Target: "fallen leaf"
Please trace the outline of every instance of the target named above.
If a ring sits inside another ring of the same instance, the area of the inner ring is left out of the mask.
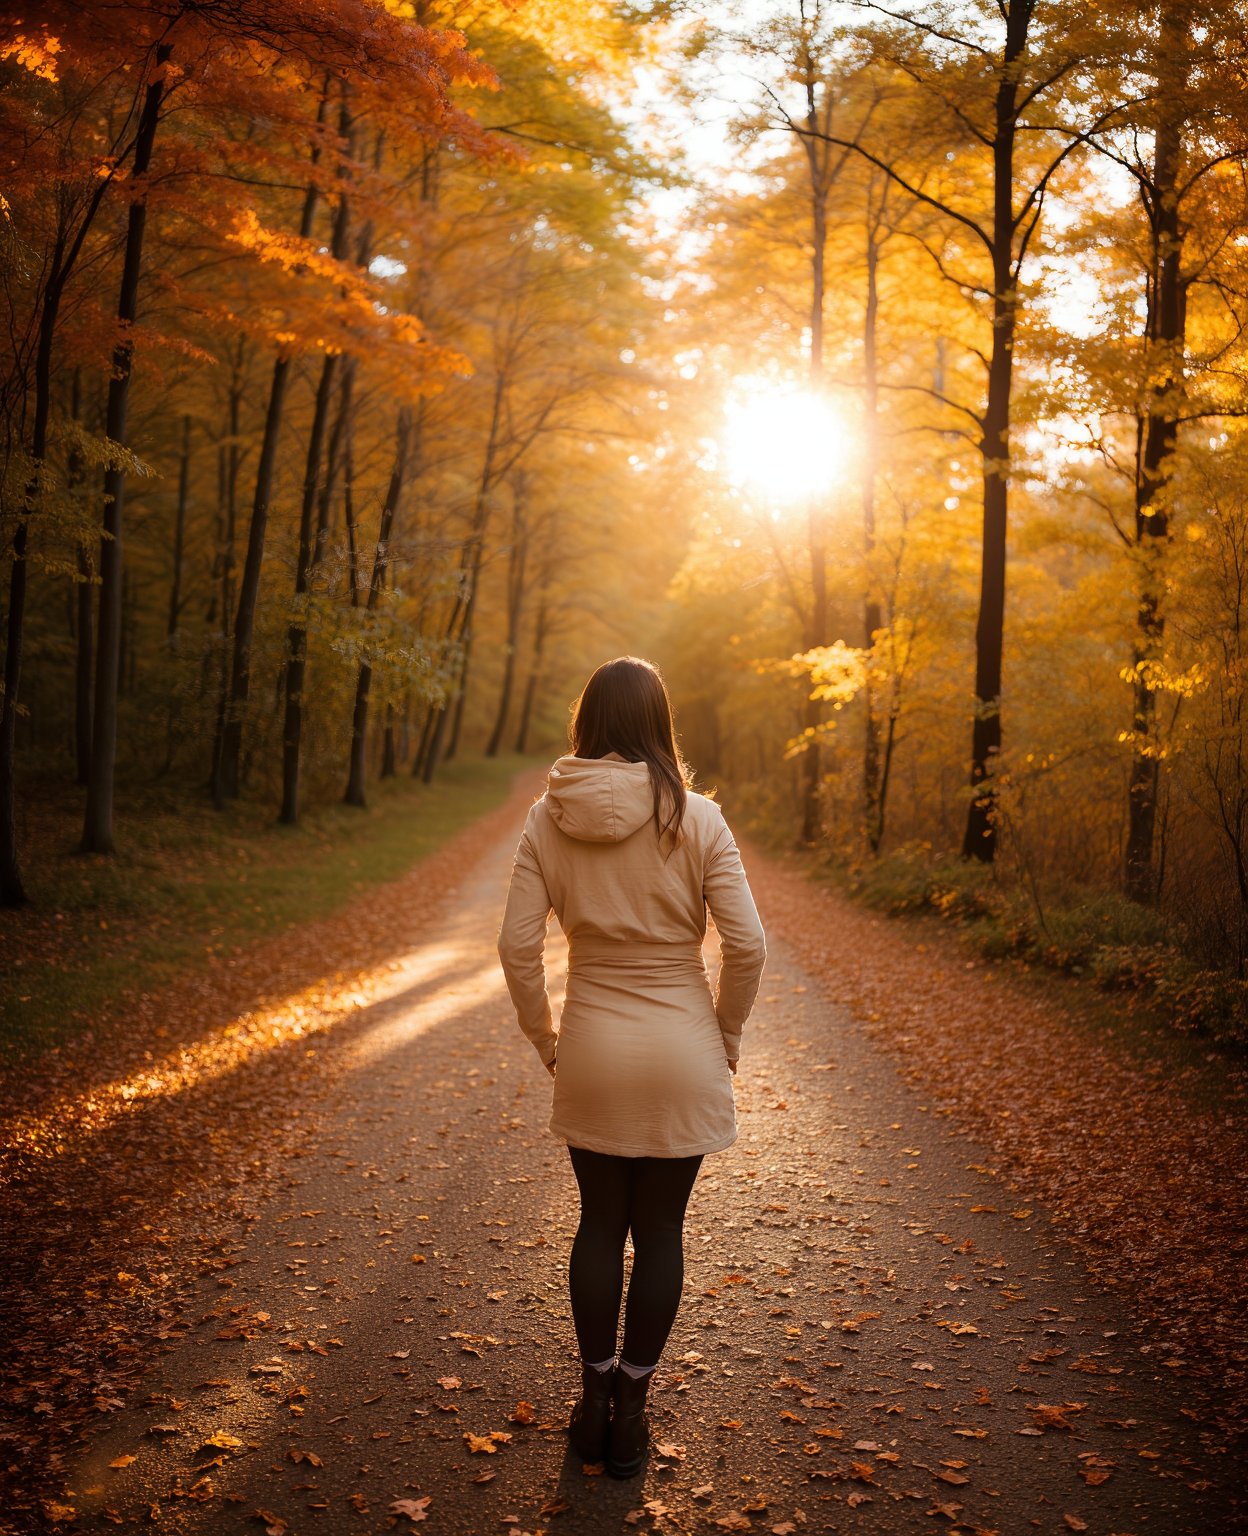
[[[417,1499],[403,1499],[395,1500],[389,1507],[391,1514],[405,1517],[413,1523],[424,1521],[427,1517],[427,1509],[432,1500],[432,1496],[423,1496]]]
[[[134,1454],[122,1454],[108,1464],[112,1468],[123,1468],[132,1464],[138,1459]]]
[[[1056,1429],[1073,1432],[1074,1427],[1065,1415],[1085,1411],[1086,1403],[1072,1402],[1059,1405],[1041,1404],[1029,1405],[1029,1411],[1035,1419],[1037,1426],[1042,1429]]]

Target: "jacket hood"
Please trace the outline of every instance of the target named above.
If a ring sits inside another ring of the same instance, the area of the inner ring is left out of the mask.
[[[549,772],[546,798],[552,819],[563,833],[586,842],[619,842],[635,833],[653,816],[654,805],[649,768],[645,762],[629,762],[615,753],[600,759],[583,759],[569,754],[559,758]]]

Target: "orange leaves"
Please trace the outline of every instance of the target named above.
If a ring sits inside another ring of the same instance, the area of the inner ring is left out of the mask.
[[[1052,1430],[1073,1431],[1074,1427],[1066,1415],[1083,1412],[1086,1408],[1086,1403],[1070,1402],[1059,1405],[1039,1404],[1029,1405],[1029,1411],[1033,1416],[1037,1428],[1041,1430]]]
[[[392,1502],[389,1507],[389,1512],[393,1515],[405,1518],[413,1524],[423,1521],[427,1518],[427,1510],[432,1501],[432,1496],[427,1495],[416,1499],[399,1499]]]
[[[0,60],[14,59],[17,64],[39,78],[53,83],[58,79],[57,56],[62,50],[61,40],[46,33],[40,39],[21,33],[0,49]]]
[[[483,1435],[478,1435],[465,1431],[463,1437],[469,1448],[470,1453],[496,1454],[499,1444],[509,1443],[513,1437],[510,1432],[490,1431]]]

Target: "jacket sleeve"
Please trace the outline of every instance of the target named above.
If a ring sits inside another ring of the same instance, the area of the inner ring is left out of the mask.
[[[552,1012],[545,983],[544,948],[547,926],[552,906],[531,839],[532,811],[515,853],[504,915],[498,937],[498,953],[519,1027],[535,1048],[545,1066],[554,1061],[558,1037],[552,1026]]]
[[[729,1061],[739,1058],[741,1033],[755,1001],[766,960],[765,936],[735,841],[716,806],[716,823],[704,867],[703,896],[721,941],[721,965],[714,992],[714,1004]]]

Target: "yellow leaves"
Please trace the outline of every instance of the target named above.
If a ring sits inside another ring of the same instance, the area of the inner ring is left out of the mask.
[[[830,645],[818,647],[786,658],[761,660],[754,665],[760,675],[771,673],[809,681],[811,685],[810,699],[831,703],[837,711],[860,692],[867,680],[867,651],[838,640]]]
[[[509,1443],[513,1436],[510,1432],[490,1431],[483,1435],[478,1435],[465,1431],[463,1437],[469,1448],[470,1453],[496,1454],[499,1444]]]
[[[217,1431],[205,1439],[201,1444],[200,1450],[210,1449],[232,1450],[241,1448],[245,1442],[240,1438],[229,1434],[223,1431]]]
[[[316,1468],[323,1467],[323,1460],[313,1452],[291,1448],[288,1452],[289,1459],[297,1465],[305,1463]]]
[[[134,1463],[138,1458],[132,1454],[123,1454],[114,1459],[108,1464],[110,1468],[124,1468]]]
[[[1185,668],[1175,668],[1163,657],[1145,657],[1120,669],[1119,674],[1122,681],[1131,684],[1142,683],[1154,693],[1168,693],[1177,698],[1189,699],[1206,690],[1212,678],[1211,667],[1200,660]],[[1137,733],[1123,732],[1118,735],[1120,740],[1133,738]]]
[[[51,82],[58,81],[57,56],[62,50],[60,39],[45,34],[42,39],[19,33],[14,39],[0,48],[0,60],[14,59],[20,66],[38,78]]]
[[[508,1417],[510,1422],[526,1425],[533,1423],[536,1416],[536,1411],[534,1405],[525,1400],[520,1400],[516,1408]]]
[[[449,1375],[437,1378],[438,1384],[447,1390],[458,1390],[462,1385],[462,1379],[457,1376]]]

